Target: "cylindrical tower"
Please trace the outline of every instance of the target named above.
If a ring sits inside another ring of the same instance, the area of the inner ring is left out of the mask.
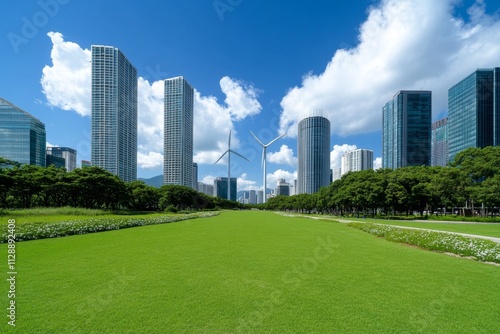
[[[327,118],[320,116],[314,116],[303,119],[298,126],[298,171],[297,194],[304,193],[314,193],[324,186],[328,186],[330,182],[330,122]]]

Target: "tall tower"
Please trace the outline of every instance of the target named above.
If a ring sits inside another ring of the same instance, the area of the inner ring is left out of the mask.
[[[432,95],[431,91],[400,91],[382,108],[383,120],[382,136],[383,146],[383,168],[390,168],[394,169],[409,166],[429,166],[431,162],[431,131],[432,109]]]
[[[500,146],[500,68],[492,69],[479,69],[465,78],[449,89],[448,94],[448,107],[449,111],[448,120],[448,133],[449,153],[448,160],[452,161],[457,154],[467,148],[472,147],[483,148],[487,146]]]
[[[189,187],[193,187],[193,117],[194,91],[191,85],[182,77],[176,77],[165,80],[164,99],[164,164],[163,183],[181,185]]]
[[[42,166],[46,166],[46,136],[45,125],[38,119],[4,99],[0,98],[0,157],[1,157],[24,164],[28,164]]]
[[[330,122],[327,118],[320,116],[312,116],[304,119],[299,122],[298,129],[298,175],[297,190],[296,194],[305,193],[316,193],[321,187],[329,185],[330,177]]]
[[[91,155],[92,165],[101,167],[118,176],[126,183],[137,179],[137,71],[119,49],[109,46],[98,46],[92,45],[92,107],[91,136]]]
[[[448,118],[446,117],[433,123],[432,124],[432,146],[431,166],[446,166],[448,162],[449,149],[448,142],[448,127],[447,122]]]

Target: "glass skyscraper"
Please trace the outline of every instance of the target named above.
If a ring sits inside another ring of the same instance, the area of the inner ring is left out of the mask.
[[[91,136],[91,155],[92,165],[103,168],[116,175],[126,182],[136,180],[137,174],[137,71],[119,49],[109,46],[98,46],[92,45],[92,107]]]
[[[311,194],[317,192],[321,187],[329,185],[330,181],[330,122],[327,118],[320,116],[312,116],[301,120],[298,125],[298,169],[297,190],[296,194],[307,193]]]
[[[433,166],[446,166],[448,161],[449,150],[448,141],[448,129],[447,118],[440,119],[442,120],[437,121],[432,124],[432,142],[431,149],[432,147],[431,164]]]
[[[46,166],[46,138],[45,125],[41,121],[9,102],[0,98],[0,157],[5,158],[9,160],[16,161],[22,164],[28,164],[42,166]]]
[[[67,147],[47,147],[47,152],[46,150],[47,155],[49,155],[63,158],[65,159],[65,163],[64,167],[65,167],[67,172],[69,172],[73,171],[76,167],[76,165],[77,151],[71,148]]]
[[[193,125],[193,117],[194,91],[191,85],[182,77],[176,77],[165,80],[164,93],[164,169],[163,177],[164,179],[164,184],[172,184],[181,185],[193,188]]]
[[[222,198],[227,199],[228,189],[228,178],[226,177],[219,177],[214,180],[214,196]],[[230,188],[230,199],[228,200],[235,201],[237,200],[237,178],[232,178],[231,176],[229,184]]]
[[[448,120],[449,161],[452,161],[458,153],[470,147],[476,147],[481,148],[500,144],[500,68],[492,69],[479,69],[449,89],[448,94],[448,107],[449,111]]]
[[[394,169],[409,166],[429,166],[431,162],[431,130],[432,108],[432,93],[429,91],[399,91],[382,109],[382,119],[383,125],[382,129],[383,155],[383,168],[389,168]]]

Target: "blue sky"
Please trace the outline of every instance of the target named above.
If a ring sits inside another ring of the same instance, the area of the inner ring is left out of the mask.
[[[262,187],[261,149],[250,134],[251,129],[264,143],[283,133],[288,134],[268,148],[268,187],[274,187],[277,178],[293,179],[296,172],[296,142],[297,122],[314,109],[326,110],[332,124],[332,163],[333,167],[344,151],[354,147],[372,149],[376,158],[381,156],[381,108],[399,89],[432,89],[434,119],[446,115],[447,89],[477,68],[500,66],[500,15],[498,1],[450,0],[383,0],[287,2],[247,0],[149,1],[122,2],[116,1],[48,0],[30,1],[5,0],[1,5],[4,13],[0,27],[1,44],[0,96],[39,118],[46,124],[47,142],[52,145],[73,147],[78,150],[79,159],[90,160],[90,48],[92,44],[109,45],[119,48],[139,71],[139,131],[138,176],[148,178],[162,173],[162,79],[183,75],[197,91],[195,105],[195,159],[199,164],[199,181],[210,182],[214,177],[228,175],[224,161],[212,164],[227,148],[227,134],[232,129],[234,149],[249,158],[249,163],[235,156],[232,160],[232,176],[239,176],[239,190]]]

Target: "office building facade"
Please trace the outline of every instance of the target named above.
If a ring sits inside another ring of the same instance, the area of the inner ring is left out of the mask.
[[[449,149],[448,142],[448,128],[447,117],[432,123],[432,140],[431,149],[432,153],[431,158],[431,166],[446,166],[448,162]]]
[[[365,149],[357,149],[355,150],[346,152],[342,157],[341,162],[342,160],[341,175],[347,174],[349,172],[353,172],[371,169],[373,169],[373,151]]]
[[[383,124],[382,131],[383,168],[389,168],[394,169],[409,166],[429,166],[431,162],[431,131],[432,109],[432,93],[429,91],[399,91],[382,109],[382,120]]]
[[[226,177],[219,177],[214,180],[214,196],[222,198],[227,199],[228,189],[228,178]],[[236,201],[237,199],[237,179],[235,178],[230,178],[230,198],[228,198],[232,201]]]
[[[67,147],[47,147],[46,154],[51,156],[60,157],[65,159],[65,163],[64,167],[65,167],[67,172],[69,172],[73,171],[76,167],[77,151],[71,148]]]
[[[46,166],[46,138],[45,125],[39,120],[28,113],[9,102],[0,98],[0,157],[23,164],[28,164],[42,166]]]
[[[51,166],[51,165],[56,167],[57,168],[66,168],[66,162],[65,158],[58,156],[52,155],[47,153],[46,156],[46,165],[47,167]]]
[[[289,183],[287,183],[285,179],[278,179],[277,186],[275,192],[276,196],[282,195],[283,196],[290,196],[290,187]]]
[[[174,184],[193,187],[193,121],[194,89],[182,76],[164,80],[164,168],[164,184]]]
[[[483,148],[487,146],[498,146],[500,142],[500,68],[492,69],[479,69],[474,72],[449,89],[448,94],[448,107],[449,111],[448,120],[448,134],[449,152],[448,161],[452,161],[458,153],[470,147],[474,147]]]
[[[312,116],[304,119],[299,122],[298,129],[298,167],[297,194],[306,193],[316,193],[321,187],[329,185],[330,177],[330,122],[327,118],[320,116]]]
[[[92,45],[92,110],[91,133],[91,155],[92,165],[100,167],[118,176],[126,183],[137,179],[137,70],[119,49],[109,46],[100,46]]]

